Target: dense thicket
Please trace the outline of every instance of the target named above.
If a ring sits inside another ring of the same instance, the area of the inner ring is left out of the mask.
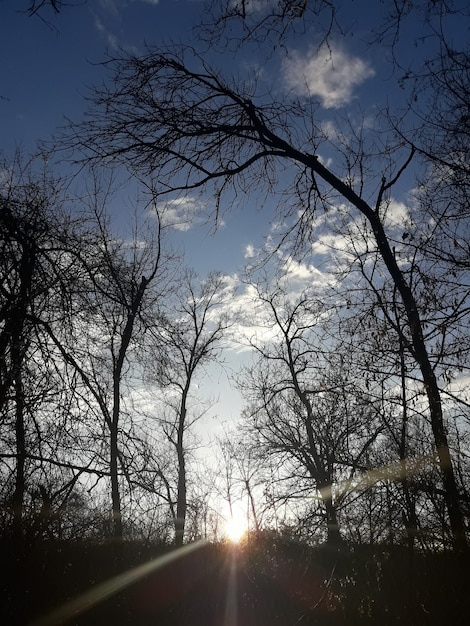
[[[168,547],[138,543],[124,544],[117,563],[114,546],[72,542],[43,543],[34,547],[26,560],[15,561],[10,545],[1,543],[5,557],[1,585],[2,614],[12,626],[28,623],[36,625],[69,624],[85,626],[113,623],[136,626],[191,624],[205,626],[227,624],[252,626],[297,624],[343,626],[354,624],[414,625],[437,626],[449,620],[456,624],[466,624],[470,616],[467,595],[469,569],[453,554],[416,555],[410,567],[409,553],[396,547],[350,545],[337,550],[294,542],[273,533],[266,533],[250,539],[248,543],[235,547],[228,544],[203,545],[174,559]],[[128,578],[126,586],[121,584],[124,577]]]

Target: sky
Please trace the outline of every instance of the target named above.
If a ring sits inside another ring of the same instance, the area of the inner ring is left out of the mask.
[[[49,139],[66,118],[79,120],[86,107],[85,97],[90,86],[100,84],[105,76],[101,62],[120,49],[133,52],[143,51],[145,43],[157,45],[173,42],[194,43],[193,26],[201,17],[202,0],[77,0],[74,6],[64,7],[59,15],[45,10],[41,17],[28,17],[21,9],[27,9],[28,0],[0,0],[0,150],[8,161],[17,146],[26,154],[35,150],[36,141]],[[378,12],[383,10],[383,3],[360,0],[346,3],[342,17],[349,26],[349,36],[344,39],[333,39],[330,48],[315,45],[319,35],[292,37],[286,43],[287,48],[263,62],[252,47],[236,59],[229,51],[220,56],[212,49],[206,53],[219,67],[243,78],[255,72],[261,85],[286,98],[294,96],[317,99],[324,131],[334,135],[337,129],[335,120],[347,111],[352,117],[362,115],[368,124],[374,125],[378,110],[387,103],[398,106],[405,98],[386,55],[373,53],[369,43],[379,22]],[[239,274],[275,229],[271,205],[259,206],[248,198],[240,210],[227,212],[215,234],[213,225],[194,218],[173,232],[175,245],[185,250],[186,262],[203,275],[215,269],[233,278]],[[287,259],[291,289],[300,289],[304,284],[324,284],[329,278],[327,257],[332,246],[340,245],[331,235],[317,238],[312,258],[302,263]],[[241,408],[241,400],[237,391],[227,383],[227,373],[211,367],[206,374],[210,380],[210,396],[219,399],[211,418],[222,422],[237,418]],[[411,22],[404,26],[403,40],[408,43],[399,51],[398,61],[420,60],[426,45],[417,38],[418,24]],[[393,206],[398,220],[406,216],[405,200],[409,189],[405,187]],[[228,370],[235,370],[243,360],[239,353],[233,352],[228,357]],[[174,205],[175,212],[194,215],[191,196],[186,206]],[[246,293],[242,290],[238,303],[250,309]],[[331,165],[331,155],[321,154],[324,161]],[[117,209],[121,220],[125,209],[124,205]]]

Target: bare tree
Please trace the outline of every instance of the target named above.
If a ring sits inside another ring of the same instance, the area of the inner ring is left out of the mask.
[[[272,336],[264,341],[254,340],[252,344],[258,357],[242,378],[240,386],[248,402],[245,417],[255,445],[266,454],[279,457],[279,466],[287,468],[283,472],[287,497],[298,498],[300,493],[307,494],[309,489],[316,494],[323,510],[324,525],[329,543],[337,544],[341,541],[339,512],[349,491],[344,485],[350,484],[357,471],[365,467],[365,457],[383,429],[373,407],[349,366],[344,346],[339,347],[327,333],[322,318],[328,317],[326,308],[317,300],[305,292],[292,298],[279,287],[275,292],[265,293],[258,285],[257,293],[266,315],[265,323]]]
[[[123,441],[126,437],[123,421],[122,399],[125,385],[132,373],[129,359],[131,350],[141,339],[146,326],[145,317],[155,314],[155,303],[167,285],[165,275],[167,258],[162,245],[162,226],[157,214],[152,219],[152,227],[146,232],[136,229],[131,240],[121,239],[111,231],[106,210],[110,189],[101,194],[95,177],[92,182],[95,186],[91,195],[93,204],[90,220],[94,230],[68,251],[68,256],[78,261],[81,271],[70,295],[67,322],[59,326],[40,321],[61,358],[74,371],[84,390],[83,397],[90,410],[100,416],[101,427],[96,428],[96,442],[102,441],[103,434],[107,433],[107,443],[99,454],[110,454],[106,472],[98,472],[98,476],[110,476],[113,526],[112,534],[117,540],[123,537],[120,483],[123,475],[129,477]],[[161,281],[156,288],[157,277]]]
[[[196,30],[201,39],[213,45],[218,45],[223,50],[231,46],[240,47],[245,44],[258,44],[267,55],[271,55],[275,49],[283,48],[291,37],[305,36],[313,28],[316,40],[329,43],[333,38],[350,34],[355,26],[347,11],[349,3],[333,3],[328,0],[220,0],[207,0],[204,6],[203,16]],[[400,67],[399,60],[395,54],[406,33],[406,26],[412,18],[419,20],[423,38],[431,38],[438,39],[442,34],[445,18],[456,16],[458,20],[465,20],[469,14],[467,5],[456,0],[445,0],[438,2],[431,0],[395,0],[392,4],[384,6],[370,35],[370,43],[380,43],[392,51],[392,62]],[[401,66],[405,76],[411,77],[410,68]],[[415,68],[417,74],[422,68]]]
[[[387,465],[396,461],[391,452],[397,455],[404,467],[410,462],[410,475],[400,475],[397,482],[403,487],[401,495],[394,491],[395,506],[401,507],[408,534],[409,545],[413,544],[420,524],[428,525],[430,518],[425,514],[421,521],[416,514],[417,506],[425,513],[428,488],[422,489],[424,474],[413,476],[412,467],[418,457],[427,458],[433,446],[426,415],[425,392],[415,359],[408,349],[408,324],[402,301],[399,297],[396,285],[388,281],[377,252],[370,251],[371,233],[354,223],[347,228],[340,223],[337,227],[343,230],[342,249],[334,251],[340,267],[348,267],[338,277],[338,286],[332,299],[337,302],[341,299],[341,292],[347,290],[347,299],[338,312],[338,336],[342,336],[346,352],[356,355],[356,371],[361,373],[368,392],[382,408],[378,413],[383,416],[383,424],[388,442],[384,449],[383,464]],[[457,402],[451,391],[459,372],[466,372],[468,367],[468,335],[465,322],[468,312],[468,282],[462,271],[458,275],[442,262],[436,262],[437,245],[433,255],[428,253],[429,239],[435,239],[439,225],[423,215],[423,219],[417,220],[418,210],[411,218],[394,222],[385,206],[383,220],[389,221],[388,232],[395,255],[408,281],[413,287],[416,299],[419,304],[425,338],[444,404],[449,431],[454,431],[453,403]],[[454,461],[460,464],[460,455],[451,440]],[[464,484],[458,479],[459,494],[463,494]],[[444,536],[448,531],[448,523],[443,519]],[[430,458],[427,471],[431,472],[432,462]],[[441,496],[443,490],[436,485]],[[401,526],[401,517],[396,521]]]
[[[110,370],[106,372],[108,366],[105,361],[103,372],[96,368],[100,360],[99,354],[97,360],[91,355],[93,386],[93,394],[99,403],[109,434],[109,462],[111,485],[111,494],[114,525],[113,536],[119,540],[123,534],[119,478],[121,468],[125,473],[126,469],[119,441],[121,429],[122,409],[121,400],[129,350],[137,332],[137,327],[141,325],[151,300],[155,300],[158,291],[151,291],[152,284],[162,272],[163,257],[161,234],[162,227],[156,215],[156,234],[154,240],[146,239],[143,249],[136,233],[129,247],[127,242],[117,242],[108,230],[102,216],[97,214],[96,219],[101,247],[98,264],[94,259],[93,272],[90,276],[92,289],[87,313],[92,324],[97,323],[96,332],[103,332],[104,345],[109,352],[110,358]],[[111,377],[112,394],[109,398],[105,387],[108,373]],[[104,378],[100,381],[98,377],[104,374]]]
[[[264,461],[260,460],[258,451],[253,448],[251,440],[245,441],[239,428],[224,433],[224,437],[219,440],[219,463],[224,477],[221,481],[220,489],[223,500],[227,502],[230,519],[234,518],[234,506],[246,500],[247,504],[246,511],[246,530],[253,528],[257,534],[261,529],[264,515],[270,507],[270,503],[266,505],[266,500],[260,497],[260,493],[264,488],[267,480]]]
[[[220,357],[221,342],[230,323],[225,313],[218,310],[227,297],[226,288],[223,278],[215,273],[200,281],[194,273],[189,271],[182,279],[180,288],[170,302],[165,325],[156,328],[156,340],[160,355],[157,361],[149,364],[150,373],[166,390],[164,402],[166,408],[163,429],[176,454],[177,479],[174,515],[175,541],[176,545],[183,545],[188,504],[187,453],[187,432],[204,413],[205,409],[200,410],[193,392],[197,377],[202,374],[206,366]]]
[[[318,30],[326,40],[337,25],[337,9],[335,5],[327,0],[281,0],[276,2],[247,0],[227,1],[208,0],[205,4],[202,20],[197,29],[198,36],[212,45],[222,43],[222,47],[228,39],[231,45],[241,46],[245,43],[252,42],[265,46],[267,42],[274,47],[282,46],[289,34],[304,34],[307,24],[314,20],[321,23]]]

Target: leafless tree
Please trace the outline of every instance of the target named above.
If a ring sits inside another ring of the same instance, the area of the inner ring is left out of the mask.
[[[262,527],[264,514],[268,512],[271,503],[267,504],[265,498],[259,497],[267,481],[264,463],[252,446],[250,441],[245,441],[238,427],[224,433],[223,437],[218,442],[220,451],[217,456],[224,478],[220,481],[220,490],[223,501],[228,504],[230,518],[234,518],[234,506],[246,500],[247,504],[246,511],[246,530],[254,529],[258,534]]]
[[[161,236],[162,228],[157,215],[155,219],[156,231],[153,239],[145,239],[143,248],[136,232],[130,245],[125,241],[117,241],[110,232],[103,216],[96,214],[101,252],[94,260],[90,276],[91,291],[86,296],[84,311],[93,333],[104,333],[97,341],[109,354],[110,363],[99,354],[85,355],[92,370],[86,367],[81,371],[87,376],[86,372],[91,373],[87,381],[92,381],[92,393],[98,403],[109,434],[109,461],[112,505],[114,525],[113,536],[120,539],[123,533],[120,488],[120,473],[127,470],[120,441],[122,414],[121,400],[123,393],[124,379],[129,368],[129,351],[136,340],[137,328],[144,329],[143,320],[148,314],[148,308],[158,295],[158,290],[152,290],[153,283],[163,275],[164,255]],[[108,378],[110,383],[111,396],[106,389]]]
[[[176,479],[174,519],[176,545],[183,545],[188,503],[187,455],[188,451],[187,432],[204,413],[206,409],[201,407],[194,393],[197,377],[201,376],[206,366],[220,357],[220,348],[230,321],[221,307],[228,295],[226,286],[222,277],[214,273],[204,280],[199,280],[194,272],[188,271],[181,280],[180,287],[172,298],[168,300],[169,309],[166,314],[166,324],[156,328],[156,343],[161,355],[149,363],[149,376],[154,378],[165,389],[163,429],[176,454]]]
[[[359,389],[361,385],[348,367],[344,346],[340,349],[326,333],[322,318],[328,315],[326,308],[317,300],[307,293],[291,298],[279,287],[276,292],[264,293],[258,285],[258,297],[265,310],[266,317],[265,323],[273,336],[263,341],[253,339],[253,345],[258,357],[242,379],[240,384],[249,404],[244,414],[255,445],[266,454],[280,457],[279,467],[288,467],[284,481],[292,498],[308,493],[317,494],[322,507],[329,544],[338,544],[341,540],[339,517],[338,513],[348,493],[344,485],[350,484],[358,469],[364,469],[366,455],[383,429],[371,403]]]
[[[123,534],[120,485],[123,474],[129,480],[128,467],[123,440],[126,436],[123,420],[122,400],[125,385],[132,371],[129,358],[131,351],[143,337],[146,315],[155,315],[154,305],[167,285],[165,275],[167,258],[162,245],[162,226],[157,214],[151,218],[152,224],[148,231],[136,229],[131,239],[122,239],[110,229],[106,203],[109,199],[110,187],[98,190],[97,179],[93,177],[92,205],[89,209],[89,233],[68,250],[67,258],[77,263],[80,269],[70,292],[66,290],[71,286],[63,285],[69,298],[63,323],[59,326],[40,321],[60,357],[77,378],[83,390],[82,402],[99,417],[100,427],[94,427],[96,444],[101,440],[103,447],[99,455],[110,457],[99,477],[109,476],[113,519],[113,538],[120,539]],[[160,281],[156,287],[157,277]]]

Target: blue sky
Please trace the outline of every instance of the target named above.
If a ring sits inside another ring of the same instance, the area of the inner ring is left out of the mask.
[[[100,84],[105,75],[100,62],[120,49],[134,52],[143,51],[145,42],[155,45],[172,41],[193,44],[192,28],[201,15],[202,0],[90,0],[65,9],[58,15],[45,11],[43,21],[38,17],[29,18],[19,10],[27,8],[28,0],[0,0],[0,138],[0,149],[8,160],[17,145],[26,153],[34,150],[37,140],[47,140],[64,121],[64,116],[78,121],[85,108],[84,97],[89,86]],[[360,0],[345,3],[342,18],[351,30],[346,38],[332,38],[330,49],[318,46],[319,33],[314,29],[306,35],[289,37],[285,48],[276,52],[266,61],[252,46],[235,59],[229,52],[218,56],[213,50],[206,53],[219,67],[243,78],[255,74],[261,87],[287,99],[292,96],[316,99],[319,104],[318,114],[327,133],[337,133],[337,118],[347,112],[353,121],[361,116],[373,128],[378,110],[387,102],[398,105],[406,96],[397,84],[398,73],[394,72],[389,62],[389,52],[379,54],[369,44],[384,7],[383,3]],[[216,234],[212,226],[197,218],[192,198],[187,198],[190,222],[173,233],[175,244],[185,249],[187,263],[203,274],[215,269],[232,276],[238,273],[271,233],[273,208],[269,203],[262,207],[247,197],[241,210],[227,212]],[[295,288],[328,280],[328,248],[343,245],[330,234],[317,237],[313,258],[298,265],[288,258],[290,284]],[[419,23],[408,22],[403,33],[404,44],[397,53],[399,61],[419,60],[429,42],[421,42],[418,37]],[[228,418],[239,410],[233,391],[216,383],[217,373],[213,376],[215,393],[231,400],[220,409]],[[393,207],[399,220],[406,216],[406,207],[398,202],[406,199],[408,189],[404,188]],[[331,155],[325,152],[321,157],[335,169]],[[241,294],[239,303],[249,309]]]
[[[162,0],[158,3],[144,0],[125,1],[117,0],[94,0],[75,7],[66,7],[57,15],[45,9],[42,13],[46,22],[37,16],[29,18],[18,9],[28,6],[28,0],[0,0],[1,70],[1,93],[7,100],[2,102],[2,147],[9,150],[17,143],[28,149],[35,140],[47,137],[62,122],[63,116],[77,117],[84,108],[83,96],[89,86],[100,81],[103,75],[102,68],[97,66],[105,58],[107,51],[113,54],[119,47],[137,51],[142,48],[144,41],[153,42],[161,39],[180,38],[186,41],[190,36],[191,27],[199,12],[199,1]]]

